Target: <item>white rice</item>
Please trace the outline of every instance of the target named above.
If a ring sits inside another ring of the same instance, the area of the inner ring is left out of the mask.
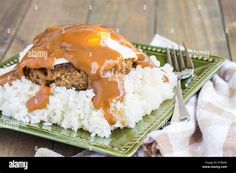
[[[3,115],[11,117],[23,122],[34,123],[42,122],[48,124],[56,124],[66,129],[71,129],[75,131],[81,128],[88,131],[93,135],[97,135],[101,137],[108,137],[111,135],[111,131],[117,128],[129,127],[133,128],[138,121],[142,120],[143,116],[149,114],[154,110],[158,108],[162,102],[173,97],[173,89],[176,84],[176,77],[172,71],[172,67],[167,64],[160,68],[142,68],[138,67],[125,76],[124,86],[126,93],[123,103],[118,102],[114,102],[110,110],[115,114],[117,121],[116,125],[110,126],[109,124],[105,119],[103,115],[103,111],[95,109],[92,102],[92,99],[95,95],[91,89],[84,91],[77,91],[74,89],[67,89],[64,87],[60,87],[52,85],[53,90],[50,98],[49,103],[45,109],[39,110],[29,113],[26,108],[25,104],[30,97],[34,96],[39,89],[39,85],[33,83],[23,77],[21,80],[15,80],[11,86],[7,84],[0,86],[0,109]],[[169,78],[169,83],[164,83],[162,78],[164,74]],[[155,63],[159,63],[156,60]]]

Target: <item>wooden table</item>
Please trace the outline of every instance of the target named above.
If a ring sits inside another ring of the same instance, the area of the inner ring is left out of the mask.
[[[56,25],[76,23],[76,24],[89,23],[89,24],[100,23],[115,29],[126,36],[129,40],[134,41],[149,43],[155,33],[157,33],[180,43],[184,40],[189,48],[204,51],[210,51],[210,54],[218,55],[236,61],[236,3],[232,0],[65,0],[0,0],[0,60],[3,60],[21,51],[27,45],[31,43],[33,38],[47,27],[51,25]],[[33,156],[37,147],[46,147],[67,156],[70,156],[82,150],[81,149],[49,140],[8,130],[4,129],[0,129],[0,156]]]

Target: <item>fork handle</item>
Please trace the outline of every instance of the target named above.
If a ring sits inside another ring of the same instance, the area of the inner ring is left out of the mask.
[[[180,116],[172,115],[178,118],[174,120],[179,121],[189,120],[190,118],[190,116],[186,108],[183,98],[181,86],[181,79],[178,79],[177,82],[177,88],[176,99],[176,103],[178,111],[178,115]],[[174,114],[176,114],[176,109],[175,111],[174,109]],[[175,105],[175,110],[176,108],[176,107]]]

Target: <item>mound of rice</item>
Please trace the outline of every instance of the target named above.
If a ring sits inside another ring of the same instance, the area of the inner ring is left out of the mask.
[[[33,111],[30,114],[27,110],[25,104],[30,97],[34,96],[39,89],[39,85],[33,83],[23,77],[21,80],[15,80],[11,86],[7,84],[0,86],[0,109],[3,115],[11,117],[23,122],[36,123],[44,122],[48,124],[52,123],[60,126],[66,129],[71,129],[75,131],[81,128],[88,131],[93,135],[97,135],[101,137],[109,137],[113,129],[128,127],[133,128],[138,121],[142,120],[143,116],[149,114],[154,110],[158,108],[162,102],[173,97],[173,90],[176,84],[176,77],[172,71],[172,67],[167,64],[165,66],[158,68],[142,68],[138,67],[125,76],[124,84],[126,93],[123,103],[115,102],[112,105],[111,110],[116,116],[117,121],[115,125],[111,126],[109,124],[105,119],[103,115],[103,111],[95,109],[93,105],[92,100],[95,94],[91,89],[79,92],[74,89],[67,89],[64,87],[60,87],[52,85],[53,90],[50,98],[49,103],[45,109]],[[169,83],[163,81],[163,75],[166,75],[169,79]]]

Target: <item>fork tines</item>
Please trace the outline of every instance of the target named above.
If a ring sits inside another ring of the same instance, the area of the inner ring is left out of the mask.
[[[183,45],[185,50],[185,53],[186,57],[185,55],[186,59],[185,57],[186,61],[185,59],[186,63],[185,62],[186,66],[186,67],[192,69],[194,67],[193,64],[192,59],[189,54],[188,50],[185,43],[183,41]]]
[[[173,52],[172,60],[175,71],[179,72],[180,71],[179,64],[179,60],[178,62],[177,57],[175,49],[172,47],[172,54]]]
[[[179,66],[181,71],[185,69],[186,68],[183,55],[181,49],[180,51],[180,46],[178,46],[179,57],[179,61],[177,62],[179,62]]]
[[[186,43],[183,43],[184,47],[184,56],[183,53],[180,49],[180,45],[178,48],[177,54],[176,51],[172,46],[172,50],[170,51],[168,47],[167,49],[167,63],[168,63],[173,66],[175,72],[178,72],[182,71],[187,68],[188,69],[192,69],[194,68],[193,64],[192,59],[189,54],[188,50],[185,44]],[[174,54],[173,55],[173,56],[170,55]]]

